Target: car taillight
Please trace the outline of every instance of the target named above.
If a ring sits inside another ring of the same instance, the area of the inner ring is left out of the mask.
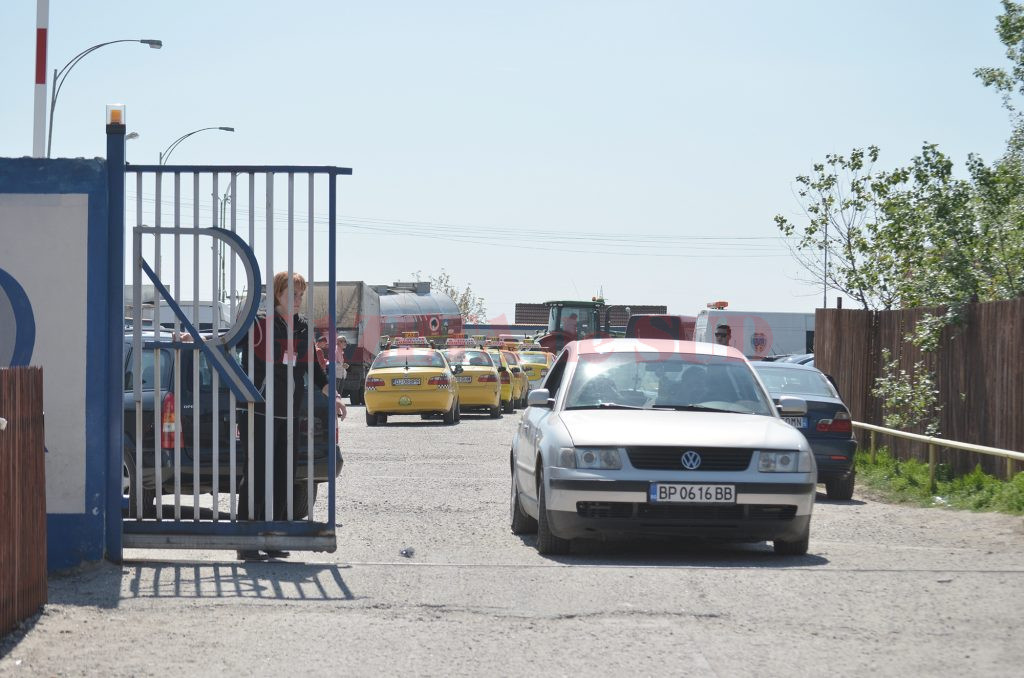
[[[486,374],[478,377],[478,383],[496,383],[498,380],[497,376],[493,374]]]
[[[450,386],[450,381],[449,376],[444,374],[431,377],[428,380],[428,385],[432,385],[444,387]]]
[[[161,411],[161,447],[167,449],[172,449],[176,447],[176,443],[178,431],[175,416],[175,399],[172,392],[168,392],[162,400]]]
[[[816,428],[818,432],[837,433],[852,433],[852,424],[849,413],[845,411],[838,411],[832,419],[822,419],[817,422]]]
[[[365,383],[366,388],[370,388],[370,389],[384,386],[385,384],[384,379],[377,378],[367,377]]]
[[[508,372],[502,372],[500,375],[500,380],[502,384],[510,384],[510,377]]]

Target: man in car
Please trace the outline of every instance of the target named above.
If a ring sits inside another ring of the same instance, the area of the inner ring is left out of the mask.
[[[731,341],[731,329],[729,325],[723,322],[716,327],[715,334],[715,344],[729,346]]]

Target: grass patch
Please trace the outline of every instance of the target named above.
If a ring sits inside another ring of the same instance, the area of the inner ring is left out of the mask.
[[[872,464],[869,452],[858,450],[855,459],[858,485],[867,489],[883,501],[912,504],[925,507],[940,506],[976,511],[994,511],[1017,515],[1024,514],[1024,473],[1018,473],[1008,482],[983,472],[979,466],[964,476],[953,477],[949,466],[941,464],[936,469],[936,492],[931,492],[929,486],[929,464],[914,459],[900,460],[892,456],[886,447],[876,451],[876,462]]]

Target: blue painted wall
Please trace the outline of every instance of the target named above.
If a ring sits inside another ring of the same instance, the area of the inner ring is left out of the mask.
[[[103,558],[105,551],[105,525],[107,510],[108,451],[111,451],[111,416],[120,414],[111,410],[110,388],[119,386],[109,384],[111,371],[108,332],[111,312],[107,300],[111,274],[123,270],[123,259],[111,255],[108,227],[108,183],[107,162],[102,159],[70,159],[0,158],[0,205],[6,194],[84,194],[88,201],[87,249],[79,254],[86,259],[88,314],[85,328],[71,328],[64,339],[86,343],[85,386],[81,406],[84,410],[84,477],[78,478],[78,469],[73,470],[74,477],[62,481],[82,485],[84,500],[79,511],[47,513],[48,568],[52,571]],[[24,242],[34,236],[21,224],[0,221],[0,269],[19,255],[15,247],[4,246],[4,242]],[[31,302],[33,291],[44,285],[81,285],[76,281],[61,281],[62,268],[39,261],[39,274],[19,281]],[[60,313],[62,309],[33,306],[31,310],[37,325],[48,314]],[[62,425],[61,413],[48,410],[46,416],[47,432]],[[48,457],[46,474],[61,473],[61,467]],[[37,353],[29,363],[42,366],[45,374],[48,365]],[[54,341],[53,337],[35,337],[35,342]],[[48,507],[56,503],[48,496]]]

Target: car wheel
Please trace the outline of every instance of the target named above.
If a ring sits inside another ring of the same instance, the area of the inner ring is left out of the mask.
[[[537,531],[537,549],[540,554],[549,555],[563,555],[569,553],[571,541],[554,535],[550,530],[547,513],[546,502],[546,493],[544,487],[543,469],[541,470],[538,479],[538,508]]]
[[[379,425],[386,425],[388,420],[388,415],[384,413],[377,413],[377,420]]]
[[[489,414],[491,418],[499,418],[501,415],[501,405],[496,405],[489,408]]]
[[[809,522],[801,536],[792,541],[775,539],[773,543],[774,552],[779,555],[795,556],[804,555],[807,553],[809,545]]]
[[[378,425],[378,417],[376,413],[371,413],[367,410],[365,413],[366,421],[367,426],[373,427]]]
[[[538,526],[537,521],[523,511],[518,498],[518,488],[515,475],[513,459],[512,466],[512,471],[510,501],[510,522],[511,532],[516,535],[523,534],[532,534],[537,532]]]
[[[461,404],[456,400],[455,409],[455,419],[456,423],[461,422]]]
[[[502,411],[506,413],[513,413],[514,409],[513,401],[509,400],[502,403]]]
[[[134,447],[126,447],[123,453],[123,491],[128,497],[128,516],[134,518],[138,517],[136,478],[136,466],[134,458]],[[143,489],[142,500],[143,505],[142,518],[156,518],[155,495],[155,490]]]
[[[446,425],[454,425],[457,420],[456,416],[457,406],[457,402],[453,401],[452,406],[443,415],[443,423]]]
[[[294,520],[300,520],[309,517],[308,508],[308,498],[307,483],[303,481],[294,483],[293,488],[293,499],[292,506]],[[315,504],[319,488],[319,484],[314,484],[314,495],[313,500]]]
[[[825,482],[827,498],[831,500],[838,500],[847,501],[852,499],[855,482],[855,474],[852,470],[849,475],[841,479],[833,479]]]

